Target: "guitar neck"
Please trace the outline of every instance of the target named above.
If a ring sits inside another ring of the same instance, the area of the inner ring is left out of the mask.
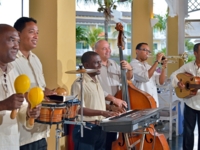
[[[189,88],[200,89],[200,85],[198,84],[189,84]]]

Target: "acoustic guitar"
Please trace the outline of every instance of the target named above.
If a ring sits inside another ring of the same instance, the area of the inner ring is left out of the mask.
[[[175,88],[175,90],[177,97],[182,98],[189,98],[196,95],[198,90],[199,88],[200,90],[200,77],[196,77],[188,73],[180,73],[176,76],[180,82],[181,80],[182,82],[185,86],[185,88],[181,89],[178,87]]]

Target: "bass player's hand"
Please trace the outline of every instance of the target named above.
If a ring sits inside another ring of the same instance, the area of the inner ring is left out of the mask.
[[[125,107],[126,108],[127,108],[127,104],[126,101],[116,98],[114,98],[112,102],[114,102],[112,103],[121,108]]]

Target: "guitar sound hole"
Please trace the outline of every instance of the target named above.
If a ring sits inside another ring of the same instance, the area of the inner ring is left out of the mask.
[[[188,86],[190,85],[189,82],[186,82],[185,84],[185,88],[189,90],[190,87]]]

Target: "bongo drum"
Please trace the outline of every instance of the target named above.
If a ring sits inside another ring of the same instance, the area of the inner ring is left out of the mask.
[[[62,123],[62,119],[63,111],[65,110],[66,106],[64,103],[58,103],[46,102],[42,102],[42,106],[40,111],[40,115],[36,120],[36,122],[47,124],[55,124]]]
[[[78,114],[78,111],[80,107],[80,101],[77,99],[72,99],[74,100],[69,100],[64,102],[66,106],[66,110],[65,108],[63,116],[65,119],[66,120],[70,120],[72,121],[77,118]]]

